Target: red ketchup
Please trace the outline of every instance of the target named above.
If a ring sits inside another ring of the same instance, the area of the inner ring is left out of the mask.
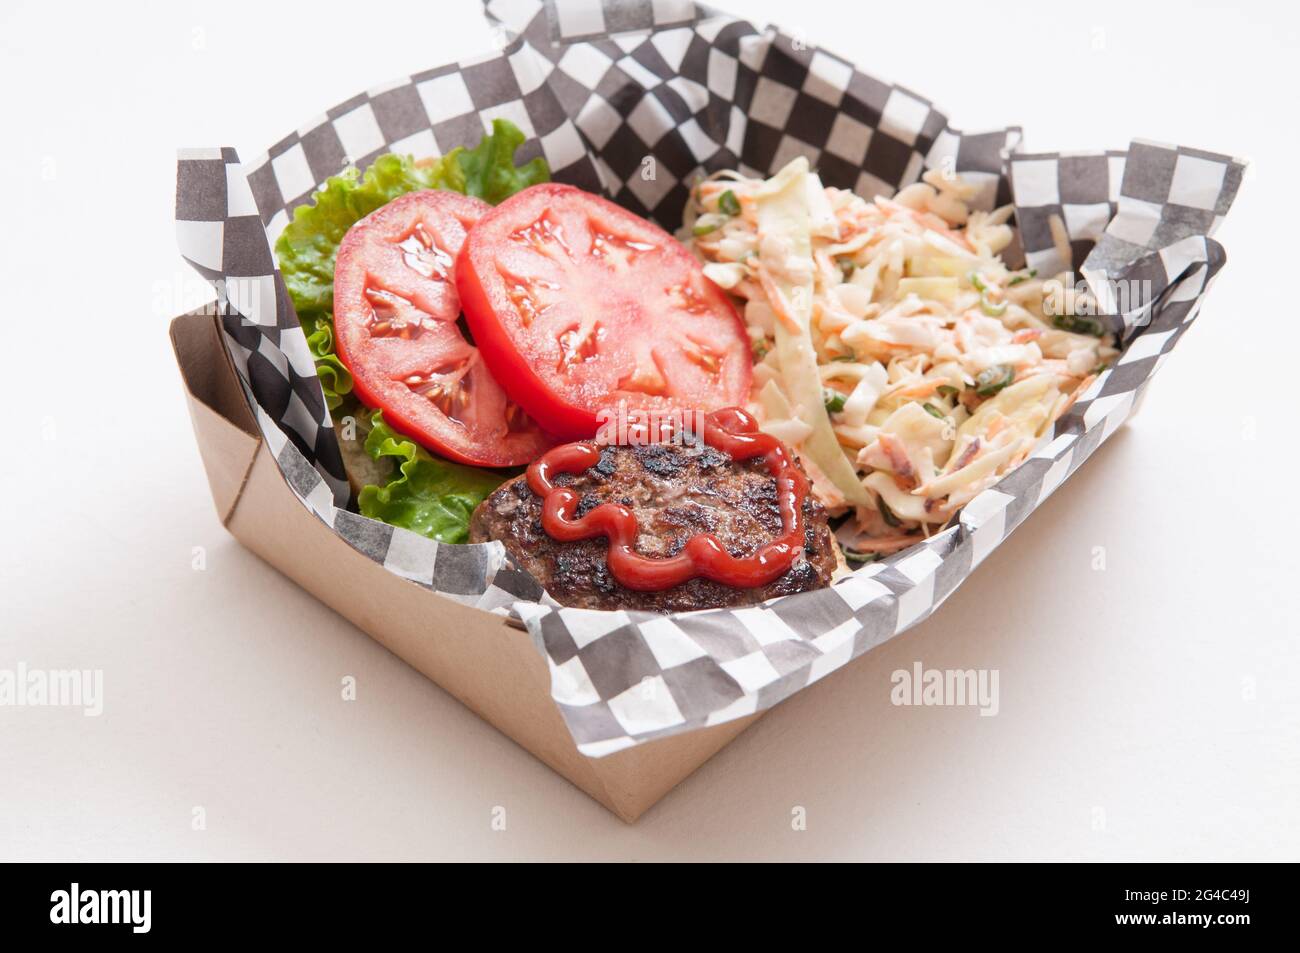
[[[580,496],[570,488],[555,486],[551,479],[558,473],[581,473],[600,461],[601,446],[586,441],[552,448],[527,469],[529,488],[543,500],[542,526],[546,533],[559,542],[574,542],[604,536],[609,540],[607,563],[612,576],[626,588],[638,591],[659,591],[677,586],[698,576],[736,588],[755,588],[767,585],[786,573],[804,545],[803,505],[808,492],[808,480],[796,464],[790,451],[774,437],[760,432],[754,418],[740,408],[726,408],[706,415],[703,442],[741,462],[763,455],[770,474],[776,479],[783,534],[745,558],[729,555],[715,535],[706,532],[692,537],[676,557],[648,558],[634,551],[639,529],[635,515],[624,505],[608,502],[575,519]]]

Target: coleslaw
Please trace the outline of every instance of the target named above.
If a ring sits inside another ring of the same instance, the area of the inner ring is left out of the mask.
[[[1009,269],[1000,256],[1013,241],[1010,205],[988,212],[972,208],[978,186],[935,169],[891,198],[866,199],[846,190],[825,187],[801,156],[766,181],[726,170],[692,188],[681,237],[704,263],[705,275],[737,298],[756,357],[751,409],[766,430],[795,448],[811,480],[814,493],[832,513],[853,513],[850,559],[865,561],[900,550],[939,529],[966,503],[1024,460],[1117,352],[1109,329],[1056,280]]]

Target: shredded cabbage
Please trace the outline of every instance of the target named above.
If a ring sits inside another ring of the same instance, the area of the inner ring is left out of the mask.
[[[1026,458],[1117,351],[1112,337],[1094,320],[1074,317],[1076,301],[1033,273],[1013,273],[999,256],[1012,241],[1009,206],[989,212],[970,207],[979,189],[934,169],[890,199],[868,200],[841,189],[825,188],[801,156],[766,181],[722,172],[692,189],[682,235],[705,265],[705,273],[741,303],[757,360],[752,408],[765,429],[795,447],[823,504],[856,515],[858,553],[886,553],[905,547],[947,522],[961,506]]]

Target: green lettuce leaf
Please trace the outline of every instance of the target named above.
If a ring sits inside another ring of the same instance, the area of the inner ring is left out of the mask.
[[[402,194],[423,189],[444,189],[478,197],[494,205],[523,189],[549,180],[549,170],[541,157],[516,167],[513,154],[525,140],[523,133],[507,120],[495,119],[490,133],[473,149],[457,148],[440,158],[418,162],[409,156],[387,154],[376,158],[363,175],[354,167],[328,179],[310,203],[299,207],[277,241],[275,250],[285,284],[305,333],[329,410],[358,415],[365,411],[353,394],[353,376],[335,353],[333,318],[333,277],[338,246],[353,224]],[[385,487],[366,486],[361,493],[363,514],[449,542],[464,542],[469,512],[461,513],[468,499],[481,500],[490,489],[475,497],[480,487],[502,482],[495,474],[441,461],[405,439],[393,443],[419,449],[422,459],[391,450],[377,453],[370,448],[387,446],[372,433],[365,446],[377,460],[381,455],[402,456],[412,467]],[[446,506],[437,506],[437,493],[446,493]]]
[[[342,239],[353,224],[401,194],[420,189],[439,188],[442,159],[418,166],[410,157],[390,154],[378,157],[362,177],[354,167],[328,179],[311,204],[299,207],[279,238],[275,249],[284,281],[311,348],[327,405],[333,411],[339,409],[352,389],[352,376],[335,354],[333,328],[333,280],[336,254]]]
[[[338,410],[353,387],[352,375],[334,351],[333,324],[327,317],[319,316],[312,321],[312,330],[307,335],[307,344],[315,360],[316,369],[323,389],[327,405],[331,411]]]
[[[447,155],[442,173],[447,184],[439,186],[480,198],[494,205],[528,187],[549,181],[549,170],[544,159],[538,156],[522,166],[515,167],[513,155],[526,139],[519,129],[507,120],[495,119],[492,134],[484,137],[476,148],[469,150],[459,147]]]
[[[335,257],[343,236],[357,221],[404,193],[425,189],[444,189],[478,197],[494,205],[526,187],[548,181],[549,174],[545,161],[539,157],[517,168],[512,157],[525,138],[522,132],[507,120],[495,119],[492,131],[472,151],[460,146],[441,158],[418,163],[409,156],[389,154],[378,157],[361,176],[354,167],[328,179],[309,204],[299,207],[277,241],[275,249],[289,294],[305,327],[308,320],[332,311]]]
[[[463,543],[467,541],[469,521],[475,507],[504,481],[505,475],[454,463],[435,457],[414,442],[397,433],[383,421],[381,411],[373,414],[373,428],[365,441],[365,450],[377,461],[386,456],[398,461],[398,475],[385,486],[365,486],[358,497],[360,512],[364,516],[409,529],[440,542]]]

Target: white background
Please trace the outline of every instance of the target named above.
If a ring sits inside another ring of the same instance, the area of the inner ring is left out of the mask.
[[[776,21],[937,102],[961,129],[1024,125],[1030,150],[1120,148],[1138,136],[1248,156],[1255,163],[1220,237],[1230,256],[1200,320],[1161,374],[1139,417],[1101,450],[927,622],[780,706],[633,826],[626,826],[235,543],[215,519],[166,336],[167,318],[211,297],[176,254],[171,224],[176,146],[235,145],[247,159],[353,92],[489,48],[477,2],[290,5],[229,1],[147,4],[131,14],[88,3],[74,16],[58,3],[5,3],[0,14],[0,179],[7,189],[0,216],[6,428],[0,442],[0,665],[104,670],[105,714],[46,708],[0,708],[0,859],[300,858],[1295,859],[1300,852],[1300,582],[1297,578],[1296,322],[1297,13],[1278,4],[1139,4],[730,2],[756,22]],[[890,673],[920,660],[928,667],[998,669],[1002,712],[890,706]],[[359,700],[340,700],[342,676],[357,676]],[[507,809],[506,831],[489,826],[496,805]],[[191,569],[193,547],[206,548],[207,569]],[[807,831],[791,830],[795,807],[806,809]],[[191,829],[194,807],[206,810],[206,830]]]

